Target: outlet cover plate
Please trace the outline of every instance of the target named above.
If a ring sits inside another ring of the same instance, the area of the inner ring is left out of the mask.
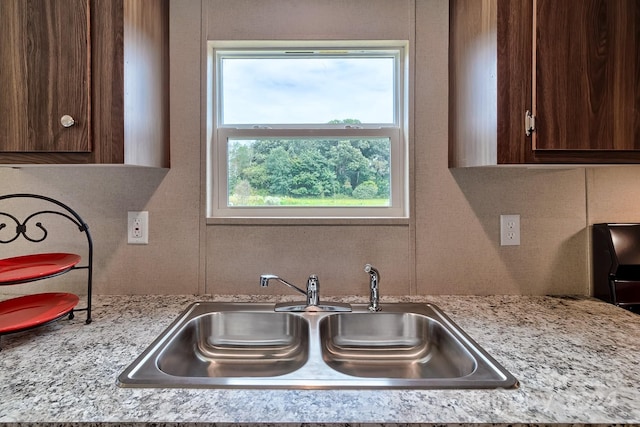
[[[148,244],[148,211],[128,211],[128,226],[127,228],[128,244],[140,244],[144,245]]]
[[[500,215],[500,242],[501,246],[515,246],[520,245],[520,215]]]

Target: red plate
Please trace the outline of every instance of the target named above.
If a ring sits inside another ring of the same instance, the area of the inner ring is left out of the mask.
[[[78,304],[79,300],[78,296],[68,293],[41,293],[14,298],[0,302],[0,335],[20,331],[44,324],[61,317],[68,313]]]
[[[45,253],[43,254],[36,254],[3,259],[0,260],[0,285],[9,285],[23,283],[61,274],[69,270],[78,263],[81,259],[79,255],[64,253]]]

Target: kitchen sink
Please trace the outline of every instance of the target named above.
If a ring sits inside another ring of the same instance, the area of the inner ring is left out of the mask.
[[[292,388],[296,389],[367,388],[516,388],[518,381],[433,304],[408,303],[383,303],[381,312],[370,312],[365,304],[353,304],[351,312],[338,313],[317,311],[275,312],[273,303],[243,303],[197,302],[192,304],[117,378],[120,387],[243,388]]]
[[[438,321],[421,314],[399,312],[401,313],[384,313],[338,314],[325,317],[320,323],[320,337],[323,359],[331,368],[348,375],[359,377],[381,377],[415,379],[431,378],[436,379],[465,377],[472,374],[477,368],[476,360],[468,349]]]
[[[157,360],[157,368],[167,374],[179,377],[267,377],[283,375],[296,370],[303,366],[308,358],[309,338],[307,322],[303,317],[285,313],[272,313],[241,311],[223,311],[204,314],[189,320],[167,344],[159,354]]]

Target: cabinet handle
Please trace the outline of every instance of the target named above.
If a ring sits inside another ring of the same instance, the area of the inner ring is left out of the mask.
[[[68,128],[74,125],[75,124],[75,120],[69,115],[65,115],[61,117],[60,121],[62,126],[66,128]]]

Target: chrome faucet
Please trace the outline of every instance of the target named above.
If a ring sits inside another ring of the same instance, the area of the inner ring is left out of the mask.
[[[364,271],[370,275],[370,303],[368,307],[369,311],[376,312],[381,310],[379,303],[379,287],[380,275],[377,269],[370,265],[371,264],[366,264],[364,270]]]
[[[320,286],[318,277],[314,274],[310,275],[307,281],[306,291],[276,275],[270,274],[264,274],[260,276],[260,287],[267,287],[270,280],[275,280],[306,296],[306,304],[294,302],[295,303],[278,303],[275,307],[275,311],[351,311],[351,306],[348,304],[337,303],[321,304],[319,298],[319,292]]]

